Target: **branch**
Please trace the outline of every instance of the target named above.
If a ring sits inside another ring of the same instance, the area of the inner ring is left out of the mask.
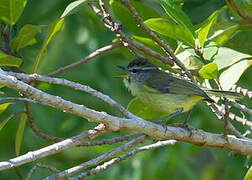
[[[130,139],[136,138],[143,135],[143,133],[136,133],[136,134],[121,136],[123,137],[117,137],[109,139],[105,139],[98,141],[89,142],[85,142],[79,145],[80,146],[90,146],[105,145],[109,145],[120,142],[126,141]]]
[[[59,152],[64,150],[65,149],[79,144],[85,141],[92,139],[105,133],[106,132],[105,127],[103,124],[99,125],[93,129],[88,131],[81,134],[65,140],[43,148],[38,150],[29,152],[25,154],[15,158],[0,162],[0,170],[8,169],[11,168],[19,166],[26,163],[34,161],[37,159],[51,155]]]
[[[74,90],[78,90],[86,92],[102,100],[110,105],[116,109],[120,112],[126,117],[133,118],[135,117],[132,113],[128,112],[125,108],[116,102],[108,96],[88,86],[77,83],[71,81],[65,80],[67,79],[55,78],[49,77],[36,74],[26,75],[28,74],[18,73],[8,72],[8,75],[11,75],[23,80],[28,81],[41,81],[46,82],[50,84],[55,84],[67,86],[76,89]]]
[[[144,135],[142,136],[141,136],[136,139],[132,140],[129,142],[110,151],[105,153],[98,157],[88,161],[76,166],[69,169],[63,171],[59,173],[48,177],[43,180],[53,180],[61,178],[66,178],[87,168],[98,164],[99,163],[121,152],[125,151],[130,148],[138,144],[146,141],[147,139],[145,135]]]
[[[239,9],[233,0],[228,0],[228,1],[232,7],[237,13],[238,15],[251,24],[252,24],[252,18],[248,16],[243,12]]]
[[[232,105],[237,108],[251,115],[252,115],[252,110],[248,108],[244,105],[240,104],[236,102],[231,102]]]
[[[35,170],[36,169],[39,167],[42,168],[44,168],[56,173],[61,172],[59,170],[55,168],[44,164],[38,163],[36,165],[32,167],[32,168],[29,172],[27,176],[26,180],[30,180],[31,178],[31,176]]]
[[[86,63],[93,58],[94,58],[99,55],[103,54],[103,53],[114,49],[123,45],[121,42],[120,43],[116,43],[111,45],[108,45],[96,50],[96,51],[93,52],[89,55],[83,59],[71,64],[64,67],[62,67],[57,70],[53,72],[48,74],[48,76],[53,76],[57,75],[61,73],[63,73],[78,66]]]
[[[68,179],[82,179],[86,177],[94,175],[100,172],[101,171],[105,170],[114,164],[115,164],[138,153],[143,151],[150,150],[161,147],[169,145],[172,145],[176,143],[176,141],[174,140],[168,140],[164,141],[160,141],[156,143],[152,144],[137,148],[131,151],[126,153],[123,155],[113,159],[107,162],[102,165],[98,166],[97,167],[87,171],[83,173],[82,173],[76,177],[70,178]]]
[[[122,129],[131,130],[141,132],[155,139],[175,139],[173,140],[188,142],[193,144],[200,145],[223,148],[236,151],[241,154],[252,155],[252,141],[248,139],[237,138],[233,136],[229,135],[228,138],[228,144],[221,134],[216,134],[210,133],[200,130],[192,129],[194,130],[189,131],[183,128],[166,126],[143,120],[137,117],[128,119],[115,117],[108,114],[104,112],[99,112],[88,108],[82,105],[76,104],[65,100],[57,96],[54,96],[32,87],[24,82],[18,80],[14,77],[9,75],[9,77],[5,71],[0,71],[0,83],[8,87],[19,91],[24,94],[30,95],[33,99],[38,100],[38,99],[42,102],[50,104],[61,110],[64,110],[64,112],[68,112],[87,119],[92,122],[96,122],[105,124],[107,130],[112,131],[116,131]]]
[[[231,89],[238,93],[239,93],[244,96],[250,98],[252,98],[252,91],[250,91],[247,89],[242,88],[236,85],[233,85]]]

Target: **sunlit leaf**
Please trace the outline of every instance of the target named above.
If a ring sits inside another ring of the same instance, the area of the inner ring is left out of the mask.
[[[204,67],[200,69],[199,74],[202,78],[207,79],[212,79],[217,78],[218,74],[218,68],[216,63],[210,63],[204,66]]]
[[[205,47],[203,52],[203,56],[205,60],[212,61],[214,60],[216,55],[217,55],[219,48],[215,42],[209,41],[208,40],[205,44]]]
[[[12,114],[9,116],[4,120],[0,122],[0,132],[2,130],[4,126],[8,123],[8,121],[14,117],[14,114]]]
[[[0,114],[1,114],[6,110],[8,106],[12,104],[13,103],[3,103],[5,104],[0,104]]]
[[[88,0],[77,0],[73,2],[68,5],[61,16],[61,18],[66,17],[64,16],[68,16],[77,12],[81,10],[83,7],[84,6],[88,3]]]
[[[26,123],[27,117],[26,113],[22,113],[21,118],[20,118],[18,127],[16,135],[15,143],[15,147],[16,155],[18,156],[20,152],[20,149],[22,142],[24,130]]]
[[[37,42],[35,38],[34,38],[35,36],[38,32],[40,28],[37,26],[32,25],[28,24],[28,25],[23,26],[19,32],[18,31],[18,35],[11,43],[11,47],[18,52],[20,48],[23,48],[29,45],[31,45]]]
[[[60,20],[49,25],[47,32],[46,37],[43,44],[41,49],[38,54],[35,61],[33,69],[33,73],[35,73],[36,72],[41,61],[46,52],[47,46],[54,37],[61,29],[64,23],[64,18],[60,19]]]
[[[119,2],[115,0],[110,0],[109,2],[112,7],[113,11],[115,15],[120,21],[123,25],[123,26],[127,28],[132,32],[137,35],[140,36],[148,37],[148,34],[136,23],[135,19],[126,7]],[[135,8],[139,16],[144,20],[146,20],[150,18],[160,17],[160,15],[153,9],[137,1],[131,1],[132,6]]]
[[[217,20],[217,16],[218,18],[216,11],[211,18],[212,19],[210,19],[204,24],[203,25],[197,32],[198,32],[198,37],[201,48],[202,46],[203,48],[206,40],[211,27],[212,27],[212,26]]]
[[[142,103],[139,98],[133,98],[128,105],[127,109],[132,113],[146,120],[152,120],[154,121],[164,117],[168,114],[155,111],[151,108]]]
[[[243,59],[247,58],[251,58],[251,55],[246,54],[242,53],[239,52],[229,48],[221,47],[218,52],[217,56],[216,56],[214,61],[213,62],[217,64],[219,70],[220,70],[226,67],[230,66],[235,63]]]
[[[252,180],[252,167],[251,165],[247,172],[244,178],[244,180]]]
[[[223,22],[225,23],[220,23],[216,24],[213,28],[213,33],[209,39],[213,41],[217,44],[220,45],[224,43],[230,39],[238,32],[239,28],[239,24],[238,24],[234,22]]]
[[[243,60],[233,65],[223,72],[222,73],[220,76],[220,81],[221,85],[224,90],[229,90],[239,79],[246,69],[252,65],[252,60]]]
[[[148,20],[144,22],[151,30],[161,34],[169,37],[173,39],[178,40],[186,44],[193,46],[194,44],[194,38],[191,33],[188,33],[188,31],[185,31],[184,27],[180,25],[179,25],[172,21],[168,19],[162,18],[151,18],[153,19],[148,19]]]
[[[22,59],[18,58],[17,57],[5,54],[1,54],[0,52],[0,66],[8,66],[19,67],[22,63]]]
[[[196,38],[195,31],[191,21],[190,20],[184,12],[174,4],[172,0],[159,0],[159,1],[166,12],[169,16],[171,18],[177,23],[183,27],[184,31],[192,36],[194,40]]]
[[[0,7],[0,19],[2,20],[6,23],[10,25],[14,25],[17,21],[22,13],[26,5],[27,0],[1,0]]]

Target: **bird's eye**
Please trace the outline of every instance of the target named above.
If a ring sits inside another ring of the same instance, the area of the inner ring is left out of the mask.
[[[135,73],[137,72],[137,69],[132,69],[132,72]]]

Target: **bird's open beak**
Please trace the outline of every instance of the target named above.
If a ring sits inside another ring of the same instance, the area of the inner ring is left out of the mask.
[[[128,68],[121,66],[116,66],[116,67],[128,72],[129,72]]]

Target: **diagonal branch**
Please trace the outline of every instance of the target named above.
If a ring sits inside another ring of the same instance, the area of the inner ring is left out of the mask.
[[[5,161],[0,162],[0,170],[8,169],[11,168],[19,166],[26,163],[34,161],[37,159],[54,154],[59,152],[65,149],[79,144],[83,142],[87,141],[103,134],[106,132],[105,127],[103,124],[99,125],[93,129],[88,131],[81,134],[65,140],[43,148],[35,151],[32,151],[18,157]]]
[[[120,43],[116,43],[111,45],[108,45],[96,50],[96,51],[93,52],[83,59],[71,64],[64,67],[62,67],[57,70],[53,72],[48,74],[48,76],[54,76],[65,72],[78,66],[86,63],[90,60],[94,58],[99,55],[103,54],[103,53],[114,49],[123,45],[121,42]]]
[[[111,161],[106,162],[103,164],[85,172],[80,174],[81,175],[75,176],[77,177],[70,178],[71,180],[76,179],[82,179],[86,177],[94,175],[102,171],[107,169],[108,168],[112,165],[117,163],[138,153],[143,151],[150,150],[165,146],[170,145],[172,145],[176,143],[176,141],[174,140],[167,140],[165,141],[160,141],[156,143],[148,145],[142,147],[136,148],[133,150],[124,154],[124,155],[118,157],[110,160]]]
[[[99,163],[121,152],[125,151],[130,148],[140,143],[142,143],[149,139],[144,135],[141,136],[125,144],[114,149],[99,156],[98,157],[88,161],[76,166],[66,170],[54,175],[48,177],[43,180],[53,180],[62,178],[66,178],[87,168],[98,164]]]

